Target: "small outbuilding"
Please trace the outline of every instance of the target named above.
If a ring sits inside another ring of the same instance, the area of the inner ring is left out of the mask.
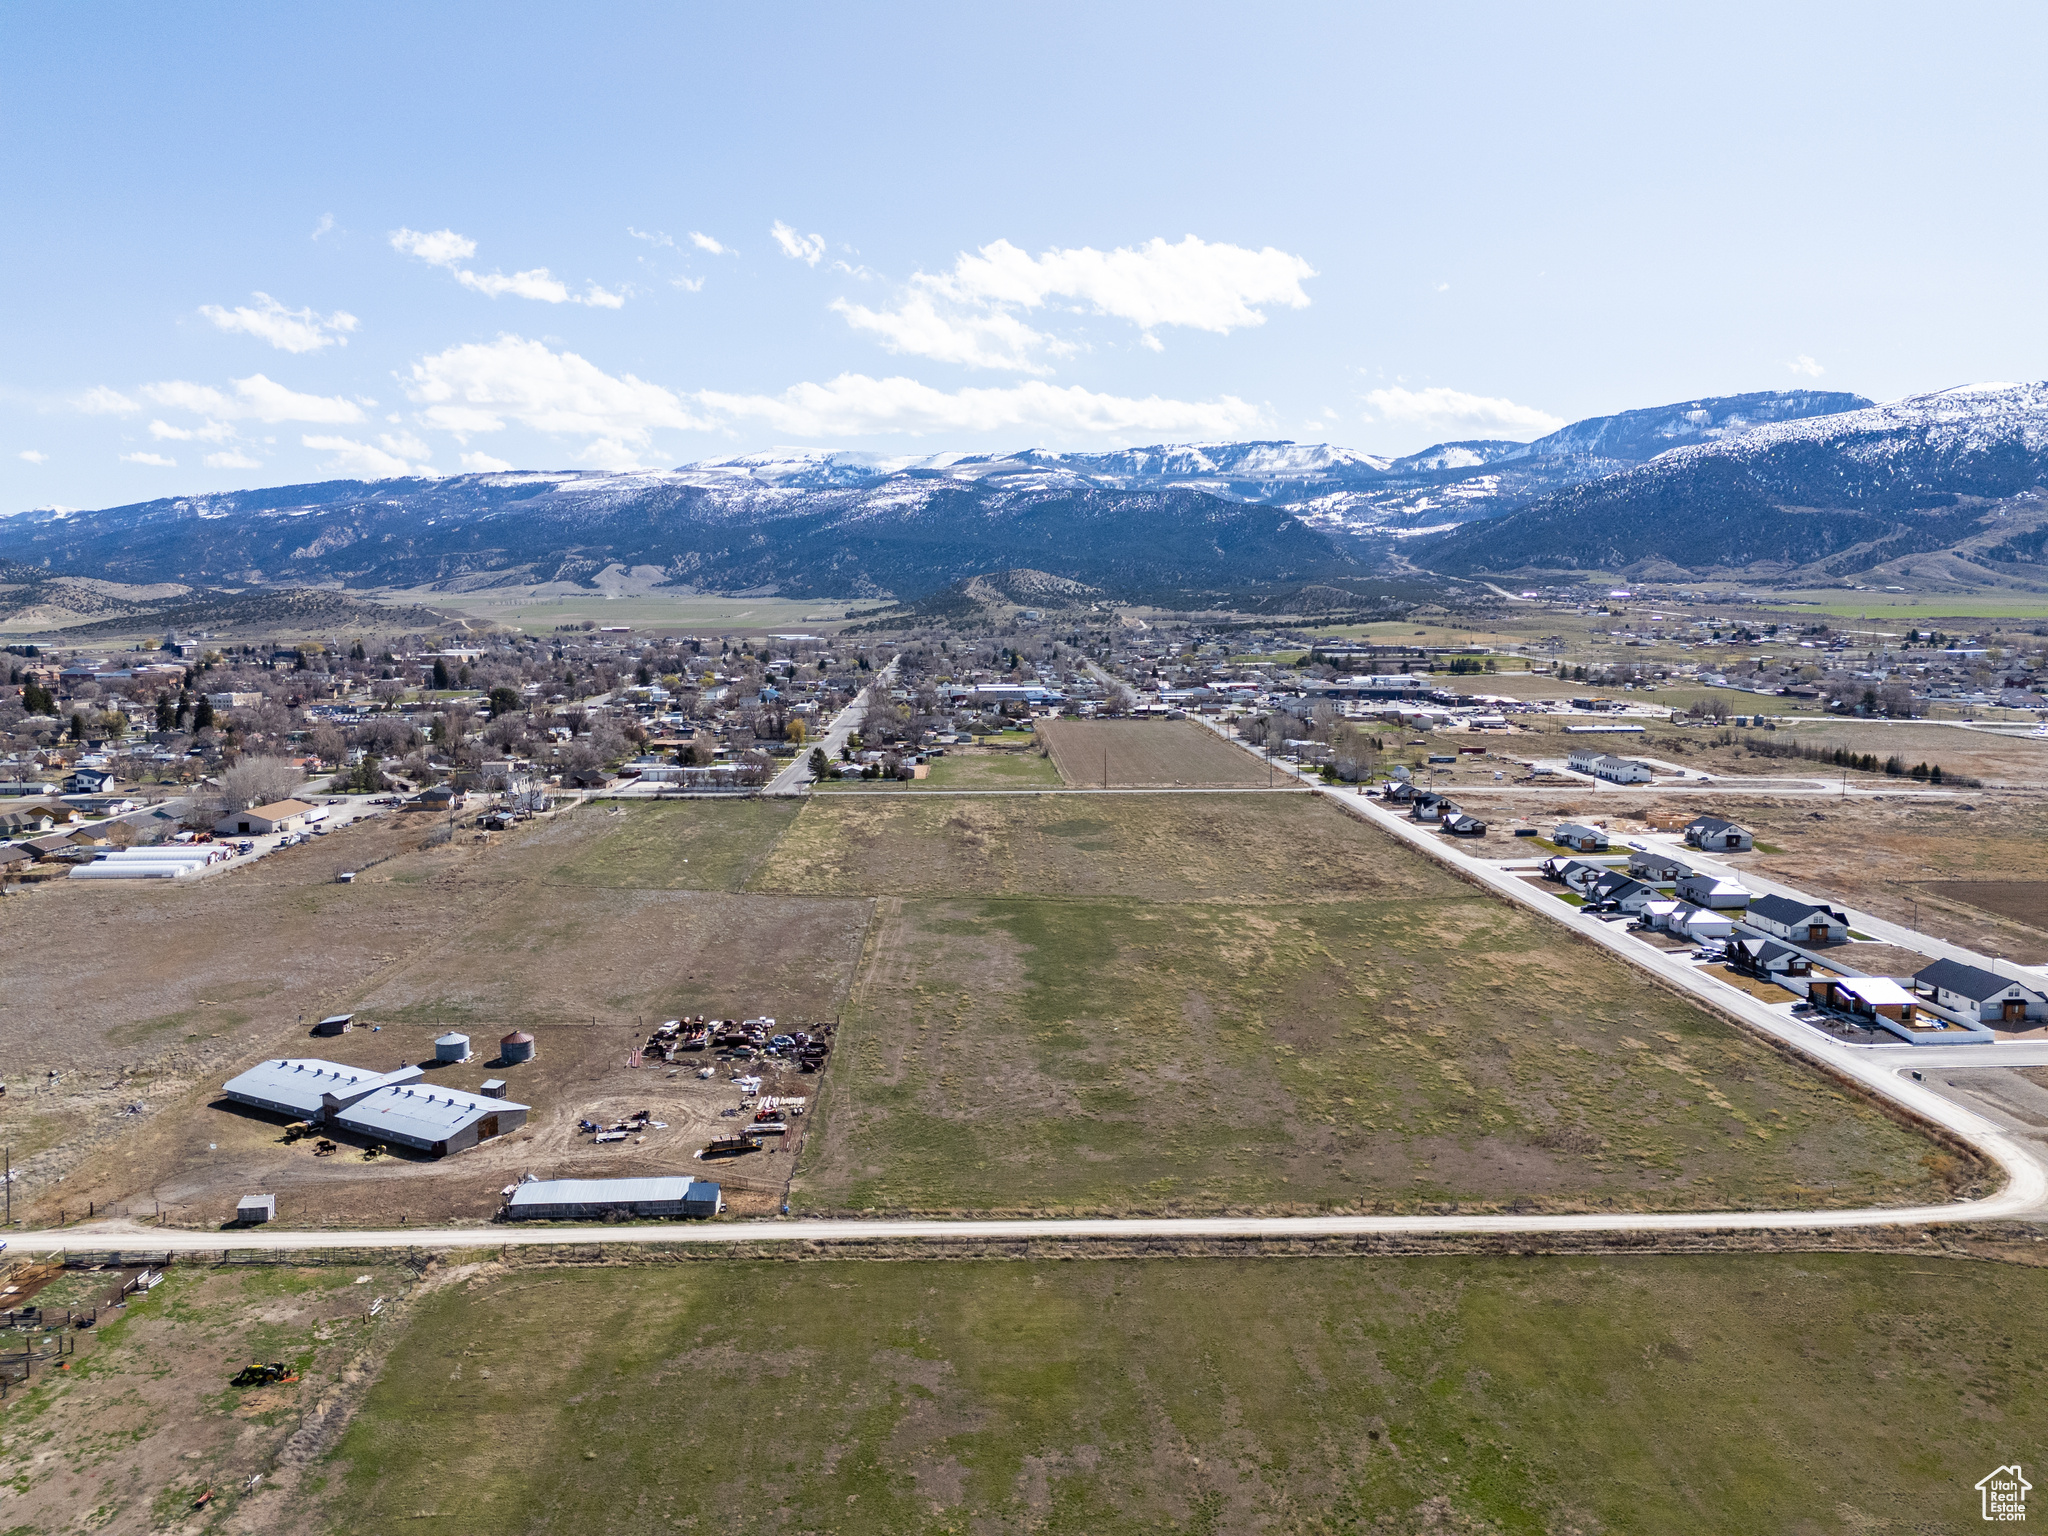
[[[244,1195],[238,1203],[236,1216],[237,1224],[248,1225],[266,1223],[273,1220],[276,1214],[276,1195],[267,1193]]]
[[[479,1092],[483,1097],[495,1099],[503,1099],[507,1097],[508,1086],[505,1080],[498,1078],[492,1078],[484,1081],[480,1086]]]
[[[514,1031],[501,1039],[500,1059],[507,1064],[523,1063],[532,1060],[537,1052],[537,1043],[534,1036],[524,1031]]]
[[[317,1022],[313,1030],[314,1035],[324,1037],[336,1036],[350,1032],[353,1027],[353,1013],[346,1013],[326,1017]]]
[[[467,1035],[457,1032],[450,1032],[435,1038],[435,1059],[438,1064],[458,1064],[468,1061],[471,1055],[470,1039]]]

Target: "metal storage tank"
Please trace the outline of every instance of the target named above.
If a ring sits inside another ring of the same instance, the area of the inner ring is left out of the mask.
[[[536,1038],[525,1031],[515,1031],[501,1039],[501,1060],[507,1063],[525,1062],[533,1059],[536,1053]]]
[[[459,1033],[451,1032],[440,1036],[435,1041],[436,1061],[442,1063],[459,1063],[467,1061],[471,1054],[469,1036]]]

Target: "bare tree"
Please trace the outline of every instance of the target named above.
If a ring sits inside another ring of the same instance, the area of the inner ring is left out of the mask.
[[[221,777],[222,808],[230,812],[273,803],[289,797],[303,778],[298,766],[283,759],[271,757],[243,758],[224,771]]]

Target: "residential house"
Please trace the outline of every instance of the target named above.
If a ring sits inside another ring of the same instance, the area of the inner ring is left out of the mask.
[[[1637,915],[1650,902],[1661,898],[1655,888],[1635,880],[1622,872],[1611,870],[1589,883],[1584,892],[1588,904],[1613,903],[1614,910]]]
[[[1441,829],[1451,835],[1475,837],[1484,835],[1486,831],[1486,822],[1464,812],[1453,810],[1442,818]]]
[[[1634,878],[1657,884],[1670,884],[1693,873],[1691,867],[1672,855],[1655,850],[1636,850],[1630,857],[1628,871]]]
[[[1749,830],[1719,817],[1701,816],[1688,823],[1683,834],[1688,844],[1706,851],[1726,852],[1751,850],[1754,845],[1753,835]]]
[[[1693,873],[1675,882],[1675,893],[1681,899],[1697,905],[1719,910],[1740,910],[1751,905],[1751,893],[1737,882],[1708,874]]]
[[[80,768],[67,776],[63,782],[64,793],[75,795],[98,795],[104,793],[114,783],[116,775],[110,771]]]
[[[1660,899],[1645,902],[1641,910],[1642,920],[1650,926],[1692,941],[1725,940],[1733,937],[1733,923],[1723,915],[1682,901]]]
[[[1866,976],[1850,977],[1816,976],[1810,981],[1808,999],[1826,1008],[1872,1023],[1882,1018],[1910,1028],[1914,1024],[1919,1009],[1914,994],[1892,979]]]
[[[1596,881],[1612,872],[1606,866],[1576,859],[1552,858],[1541,866],[1543,874],[1548,878],[1564,884],[1572,890],[1582,893]]]
[[[1456,813],[1459,808],[1445,796],[1431,791],[1419,793],[1414,797],[1410,813],[1412,818],[1420,822],[1433,823],[1440,821],[1448,813]]]
[[[1912,977],[1916,990],[1940,1007],[1960,1013],[1975,1021],[2019,1025],[2048,1018],[2048,1001],[2039,990],[1993,972],[1950,959],[1939,959]]]
[[[1566,847],[1579,851],[1600,851],[1608,848],[1609,842],[1606,832],[1600,828],[1573,822],[1565,822],[1555,825],[1550,841],[1561,847]]]
[[[1811,975],[1811,961],[1807,956],[1774,939],[1752,938],[1737,938],[1728,945],[1728,963],[1739,973],[1766,980],[1777,981],[1787,977],[1805,977]]]
[[[1849,936],[1849,922],[1846,913],[1818,903],[1774,895],[1763,895],[1752,898],[1745,916],[1745,924],[1782,940],[1809,945],[1845,942]]]
[[[57,821],[49,808],[36,806],[0,814],[0,836],[17,837],[47,833],[53,830]]]

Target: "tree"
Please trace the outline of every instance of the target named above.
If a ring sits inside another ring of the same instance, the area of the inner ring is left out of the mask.
[[[44,715],[54,717],[58,712],[53,691],[32,679],[23,686],[23,707],[26,713],[34,715]]]
[[[156,729],[160,732],[171,732],[175,727],[177,711],[168,693],[160,693],[156,701],[155,710]]]
[[[241,759],[221,774],[221,789],[224,811],[238,811],[252,806],[271,804],[289,797],[303,778],[297,765],[276,757],[251,757]]]
[[[813,747],[809,755],[808,762],[809,771],[813,779],[822,780],[828,776],[830,769],[830,761],[823,747]]]
[[[452,686],[452,682],[445,658],[436,657],[432,675],[434,689],[438,691],[448,691]]]
[[[83,740],[86,734],[85,718],[83,714],[74,712],[70,718],[69,727],[69,734],[72,740]]]
[[[524,706],[520,691],[504,684],[492,688],[487,696],[492,720],[520,712]]]
[[[215,714],[210,700],[203,696],[198,699],[194,711],[192,728],[194,732],[212,729],[215,724]]]
[[[807,727],[805,721],[800,718],[794,718],[789,721],[785,729],[786,739],[795,746],[801,747],[807,739]]]

